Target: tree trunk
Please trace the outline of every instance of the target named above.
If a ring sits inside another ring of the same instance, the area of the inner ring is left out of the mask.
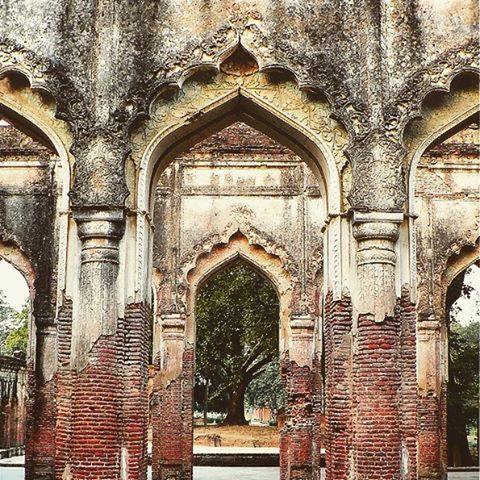
[[[208,379],[205,386],[204,395],[204,406],[203,404],[204,409],[203,416],[204,422],[204,426],[207,426],[208,422],[208,405],[209,385],[209,381]]]
[[[225,419],[224,424],[229,425],[247,425],[248,422],[246,421],[244,413],[244,401],[246,388],[247,384],[244,382],[242,382],[234,388],[231,393],[229,397],[228,405],[227,410],[227,415]]]
[[[473,460],[469,449],[466,430],[466,423],[462,415],[459,415],[451,410],[450,411],[447,433],[448,461],[449,466],[473,466]]]

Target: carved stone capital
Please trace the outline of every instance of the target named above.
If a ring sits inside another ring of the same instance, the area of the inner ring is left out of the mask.
[[[307,337],[312,339],[315,325],[315,321],[313,316],[308,314],[291,315],[290,326],[293,339],[299,339]]]
[[[357,274],[359,281],[359,292],[357,309],[361,315],[370,315],[379,323],[387,317],[393,317],[396,302],[395,279],[395,272],[396,260],[395,245],[399,235],[399,223],[403,220],[403,216],[398,214],[380,213],[375,212],[367,214],[355,214],[353,220],[353,234],[358,243],[357,252]]]
[[[352,162],[353,170],[352,188],[348,196],[349,202],[356,211],[375,212],[402,211],[406,196],[402,172],[402,167],[405,150],[400,141],[390,139],[385,132],[378,130],[372,130],[368,135],[353,142],[346,152]]]
[[[447,379],[446,364],[446,356],[442,338],[441,323],[437,320],[428,320],[417,322],[417,372],[419,395],[424,396],[439,395],[442,381],[442,376]]]
[[[125,200],[129,193],[126,185],[125,172],[125,161],[130,152],[129,143],[120,135],[115,135],[107,129],[99,129],[94,132],[87,132],[77,139],[72,150],[76,160],[76,173],[73,187],[70,193],[71,202],[74,207],[85,208],[101,208],[123,207]]]
[[[299,366],[307,366],[311,367],[313,355],[314,347],[315,316],[308,314],[293,314],[290,319],[290,327],[291,333],[289,349],[289,354],[290,360],[295,362]]]
[[[107,210],[74,210],[73,216],[77,223],[78,229],[78,235],[82,242],[82,254],[81,258],[82,264],[90,262],[109,262],[118,264],[118,249],[119,243],[124,234],[125,224],[124,211],[121,209],[109,209]]]

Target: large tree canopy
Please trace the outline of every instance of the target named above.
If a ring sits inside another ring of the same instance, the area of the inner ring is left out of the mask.
[[[198,295],[196,310],[196,369],[197,377],[209,381],[210,387],[209,402],[214,409],[227,412],[225,424],[245,424],[244,409],[245,391],[252,380],[260,375],[271,361],[278,356],[279,344],[279,306],[278,297],[272,284],[247,264],[239,261],[216,274],[203,285]]]

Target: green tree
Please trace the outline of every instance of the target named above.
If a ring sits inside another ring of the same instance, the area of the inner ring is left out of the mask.
[[[3,292],[0,289],[0,355],[6,355],[5,342],[14,323],[15,311],[8,303]]]
[[[196,310],[196,368],[197,378],[209,381],[209,404],[220,411],[226,411],[225,423],[232,425],[246,424],[244,413],[245,392],[250,382],[261,374],[269,363],[278,356],[279,314],[278,296],[272,284],[248,265],[239,261],[216,274],[205,283],[198,294]]]
[[[471,298],[473,291],[473,287],[464,284],[465,271],[452,282],[447,294],[447,310],[450,314],[449,329],[449,374],[447,411],[448,419],[448,458],[450,466],[469,466],[475,464],[468,445],[467,436],[468,430],[475,425],[478,434],[479,397],[479,374],[478,369],[480,354],[479,349],[480,327],[478,305],[472,305],[472,317],[469,324],[463,325],[457,322],[456,318],[460,311],[460,307],[455,302],[461,296]]]
[[[5,340],[5,351],[7,355],[14,356],[21,356],[25,357],[26,355],[28,343],[28,329],[29,309],[25,304],[20,312],[15,312],[15,322]]]
[[[274,359],[259,376],[250,382],[246,394],[246,398],[248,405],[258,408],[269,407],[274,414],[277,415],[279,409],[285,406],[285,389],[281,379],[279,361]]]

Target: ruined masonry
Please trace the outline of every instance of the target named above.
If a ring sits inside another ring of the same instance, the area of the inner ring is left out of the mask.
[[[27,385],[26,414],[26,480],[147,480],[147,416],[153,423],[152,467],[154,480],[190,480],[192,475],[192,405],[195,345],[195,296],[207,276],[241,258],[273,282],[280,298],[280,361],[288,398],[280,448],[281,480],[319,480],[321,448],[326,450],[326,480],[446,480],[447,288],[467,268],[480,260],[479,234],[478,15],[474,0],[431,1],[251,0],[245,2],[190,0],[127,1],[4,0],[0,14],[0,256],[23,273],[31,294],[30,346],[24,379],[14,366],[0,372],[2,410],[15,404],[15,382]],[[150,360],[153,373],[151,390],[146,387]]]

